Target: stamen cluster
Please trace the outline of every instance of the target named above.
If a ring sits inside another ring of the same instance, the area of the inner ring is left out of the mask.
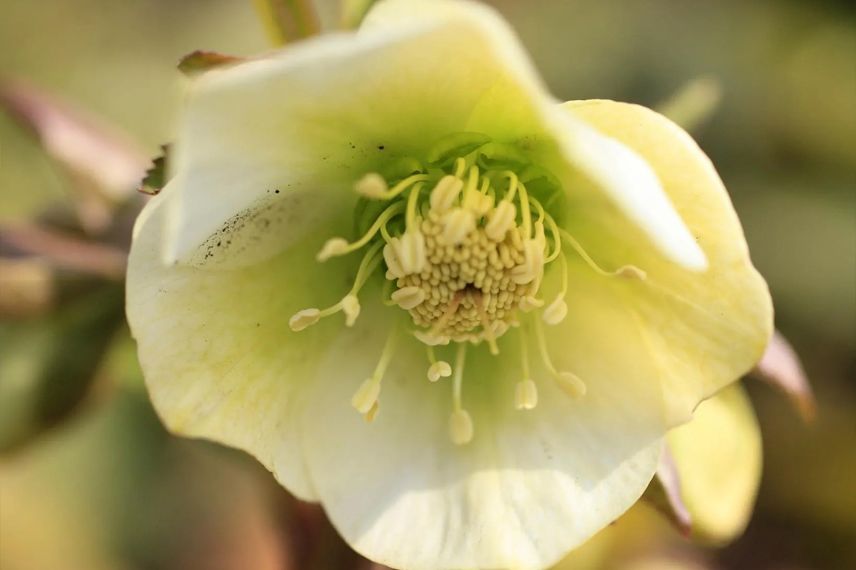
[[[629,265],[610,272],[599,267],[572,235],[560,227],[539,201],[530,193],[514,168],[488,168],[479,161],[487,147],[500,148],[480,135],[461,133],[437,144],[438,156],[446,154],[447,158],[430,161],[427,167],[417,166],[391,184],[378,173],[368,173],[355,184],[355,191],[369,202],[383,206],[367,221],[368,229],[353,243],[336,236],[326,242],[317,257],[319,262],[366,248],[350,291],[338,302],[324,309],[310,308],[299,311],[290,319],[290,327],[297,332],[328,316],[343,312],[346,326],[353,326],[360,313],[359,292],[375,270],[385,265],[385,302],[407,311],[414,326],[412,336],[425,345],[429,364],[427,376],[432,383],[451,376],[453,409],[449,418],[449,436],[456,444],[467,444],[473,437],[473,421],[463,404],[462,386],[467,344],[487,343],[492,354],[499,354],[497,340],[513,328],[518,328],[521,379],[514,388],[514,407],[529,411],[538,405],[538,388],[529,363],[529,343],[534,340],[543,370],[572,398],[585,394],[586,384],[572,372],[556,368],[550,356],[543,325],[557,325],[567,316],[568,268],[561,244],[567,243],[594,272],[607,277],[645,279],[644,271]],[[382,380],[395,351],[397,330],[391,331],[373,374],[359,386],[350,403],[370,422],[378,412]],[[555,261],[560,265],[561,285],[552,302],[546,305],[538,295],[546,267]],[[435,347],[455,343],[454,366],[436,356]],[[457,158],[448,158],[448,142],[459,147],[477,143]],[[540,308],[540,318],[524,318],[525,314]]]

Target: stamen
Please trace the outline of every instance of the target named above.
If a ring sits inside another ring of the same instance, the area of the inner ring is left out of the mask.
[[[519,410],[530,410],[536,407],[538,399],[537,387],[532,378],[529,365],[528,348],[525,335],[522,330],[519,335],[521,356],[521,365],[524,379],[516,384],[515,389],[515,407]]]
[[[557,370],[550,358],[542,326],[540,322],[535,319],[534,326],[537,341],[543,364],[554,378],[560,388],[573,398],[577,398],[586,394],[586,385],[581,379],[571,372]]]
[[[402,309],[409,310],[414,308],[421,304],[426,298],[426,294],[423,288],[411,286],[399,289],[391,295],[391,300],[395,303],[399,305]]]
[[[429,198],[430,208],[440,213],[444,213],[450,209],[457,199],[464,185],[463,180],[451,175],[446,175],[440,179],[432,191]]]
[[[538,398],[537,386],[532,379],[528,378],[517,383],[515,387],[515,407],[519,410],[532,410],[537,406]]]
[[[625,265],[612,272],[604,270],[592,259],[582,246],[570,233],[563,229],[559,229],[562,238],[569,243],[576,252],[586,263],[593,270],[598,274],[607,277],[624,277],[622,278],[645,280],[648,274],[643,270],[634,265]]]
[[[453,298],[442,315],[438,318],[428,332],[436,336],[438,332],[444,328],[448,321],[454,316],[463,300],[464,296],[463,292],[458,292]]]
[[[408,188],[414,184],[428,179],[427,174],[414,174],[402,180],[389,190],[386,181],[378,173],[369,173],[359,180],[355,186],[355,190],[360,194],[368,198],[379,200],[388,200],[393,198],[404,192]]]
[[[426,261],[425,254],[425,242],[423,234],[417,229],[413,230],[408,230],[397,239],[393,238],[390,243],[397,258],[403,275],[419,273],[423,270]]]
[[[485,308],[484,297],[481,293],[477,293],[473,295],[483,330],[485,335],[485,339],[488,343],[491,355],[499,355],[499,350],[496,341],[495,335]]]
[[[339,237],[335,237],[328,240],[317,255],[316,258],[319,262],[323,262],[333,256],[340,256],[357,250],[368,244],[381,228],[392,218],[401,212],[404,207],[401,203],[397,203],[390,206],[381,213],[366,233],[358,240],[350,244],[344,239]]]
[[[529,202],[528,193],[523,183],[518,183],[518,188],[520,196],[520,200],[521,212],[524,236],[529,237],[531,236],[532,228],[531,214]]]
[[[365,380],[354,394],[351,400],[352,406],[365,417],[366,421],[372,421],[377,413],[378,404],[381,388],[381,383],[384,375],[394,353],[395,344],[397,337],[397,330],[394,328],[390,333],[387,338],[377,365],[371,377]]]
[[[443,378],[451,376],[452,369],[448,362],[436,359],[433,347],[430,346],[426,347],[429,362],[431,363],[427,373],[427,376],[430,382],[437,382],[442,376]]]
[[[360,305],[357,295],[369,277],[377,268],[382,257],[379,252],[384,242],[378,241],[367,250],[360,262],[351,290],[337,303],[322,310],[315,308],[304,309],[294,314],[289,321],[289,325],[292,331],[298,332],[318,322],[321,318],[335,314],[341,311],[345,313],[347,327],[353,326],[360,313]]]
[[[444,227],[442,237],[447,244],[454,245],[459,245],[474,228],[475,230],[476,222],[475,217],[471,211],[463,208],[456,208],[447,212],[443,219]]]
[[[495,208],[491,214],[487,223],[484,228],[486,236],[494,241],[498,242],[503,240],[507,232],[513,227],[516,216],[516,208],[513,203],[503,199]]]
[[[316,308],[308,308],[297,312],[289,319],[289,326],[292,331],[297,332],[301,331],[319,321],[321,317],[321,311]]]
[[[452,442],[457,445],[463,445],[468,443],[472,440],[474,433],[474,429],[472,419],[470,415],[462,406],[462,386],[463,374],[466,352],[466,345],[461,342],[458,347],[455,365],[453,381],[453,411],[449,419],[449,431]]]
[[[411,231],[417,229],[417,210],[418,200],[421,190],[424,185],[420,183],[413,186],[408,197],[406,209],[406,223],[407,229]]]
[[[562,280],[560,291],[553,302],[546,308],[542,314],[543,321],[550,325],[556,325],[562,322],[566,316],[568,311],[568,307],[565,299],[567,294],[568,284],[568,274],[567,261],[564,255],[559,257]]]

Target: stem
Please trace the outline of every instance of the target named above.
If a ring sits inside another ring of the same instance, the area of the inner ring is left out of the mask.
[[[274,44],[280,46],[290,42],[318,34],[320,30],[319,21],[311,0],[252,0],[257,12],[264,25],[269,37]]]

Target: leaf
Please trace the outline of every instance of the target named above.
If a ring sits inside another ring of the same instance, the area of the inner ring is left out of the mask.
[[[808,422],[813,420],[816,414],[816,403],[812,389],[799,358],[792,346],[780,332],[776,330],[761,360],[754,370],[754,376],[777,388],[786,394],[804,421]]]
[[[277,45],[283,45],[290,42],[315,35],[320,31],[320,24],[316,13],[310,0],[254,0],[257,11],[273,43]]]
[[[145,175],[137,189],[140,192],[149,195],[157,195],[166,183],[167,179],[166,168],[167,170],[167,162],[170,150],[170,145],[161,145],[162,153],[153,159],[150,167],[146,170]]]
[[[58,423],[74,411],[90,392],[106,351],[116,332],[123,322],[123,287],[117,283],[102,283],[95,285],[84,295],[42,318],[12,323],[8,322],[0,323],[0,451],[8,451],[24,443]]]
[[[182,57],[177,66],[180,71],[188,75],[193,75],[207,71],[215,68],[242,62],[245,58],[223,54],[217,52],[200,50],[197,50]]]

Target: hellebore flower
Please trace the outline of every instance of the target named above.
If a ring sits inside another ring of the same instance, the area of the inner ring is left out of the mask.
[[[322,504],[335,526],[356,550],[374,560],[399,568],[543,568],[614,520],[637,500],[653,477],[666,430],[689,419],[696,404],[738,378],[758,360],[771,332],[771,306],[765,283],[752,267],[738,220],[713,166],[686,133],[664,118],[641,107],[607,101],[559,103],[549,96],[506,23],[485,6],[466,2],[388,0],[377,3],[358,32],[326,35],[262,58],[203,74],[193,85],[179,129],[170,184],[149,203],[137,223],[129,265],[128,314],[153,402],[165,423],[176,433],[211,439],[252,452],[295,496]]]

